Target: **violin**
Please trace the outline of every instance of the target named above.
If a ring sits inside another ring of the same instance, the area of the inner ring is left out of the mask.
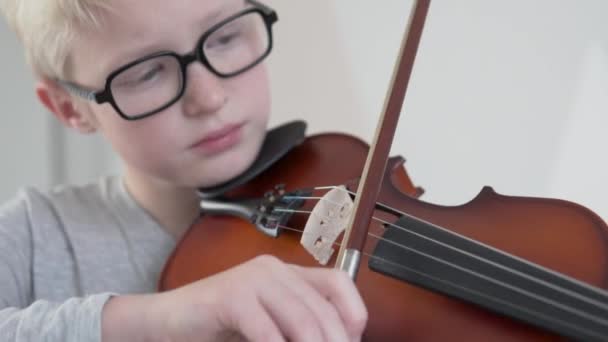
[[[459,339],[469,341],[526,341],[572,339],[590,341],[608,341],[608,226],[600,217],[580,205],[562,200],[500,195],[487,186],[471,202],[458,206],[441,206],[419,200],[423,191],[410,180],[401,157],[387,158],[411,72],[430,0],[418,0],[415,4],[383,115],[373,142],[369,145],[350,135],[329,133],[305,137],[305,123],[296,122],[282,126],[269,133],[259,158],[243,176],[219,186],[200,190],[202,215],[180,241],[164,268],[159,285],[161,291],[173,289],[226,270],[262,254],[274,255],[286,262],[306,266],[335,265],[348,272],[355,281],[368,310],[369,319],[364,336],[365,341],[427,341]]]

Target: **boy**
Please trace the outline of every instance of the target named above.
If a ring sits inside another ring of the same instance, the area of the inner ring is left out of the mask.
[[[275,15],[271,9],[255,1],[231,0],[36,0],[1,0],[3,13],[24,44],[26,54],[39,80],[35,90],[41,102],[66,126],[84,133],[101,132],[125,164],[123,177],[109,177],[84,187],[66,186],[44,194],[28,188],[0,209],[0,330],[1,341],[197,341],[244,339],[255,341],[358,341],[366,323],[366,310],[353,283],[341,271],[288,265],[270,256],[262,256],[223,273],[166,293],[154,293],[161,267],[178,240],[198,215],[198,201],[194,189],[223,182],[243,172],[254,160],[265,134],[270,102],[266,70],[261,62],[270,51],[270,31]]]

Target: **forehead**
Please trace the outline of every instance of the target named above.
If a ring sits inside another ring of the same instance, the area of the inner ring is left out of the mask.
[[[110,6],[113,10],[108,15],[108,30],[120,28],[133,32],[138,31],[143,34],[152,29],[165,30],[171,27],[180,26],[190,23],[190,21],[202,21],[206,19],[212,19],[223,13],[240,8],[244,5],[245,0],[110,0]]]
[[[204,31],[215,23],[243,8],[245,4],[245,0],[111,0],[109,6],[110,10],[102,14],[101,28],[92,30],[84,30],[75,43],[73,54],[74,60],[74,74],[81,74],[86,71],[80,70],[78,65],[81,60],[96,61],[88,66],[88,71],[106,75],[115,68],[148,54],[163,50],[170,50],[183,53],[192,49],[193,45]]]

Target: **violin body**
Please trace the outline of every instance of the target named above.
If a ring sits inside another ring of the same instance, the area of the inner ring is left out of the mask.
[[[608,228],[599,217],[583,207],[566,201],[532,198],[501,196],[486,187],[474,200],[460,206],[440,206],[424,202],[417,198],[420,192],[411,182],[399,158],[391,158],[387,166],[378,202],[471,239],[600,288],[607,288],[608,274]],[[394,341],[398,340],[433,341],[439,340],[496,341],[552,340],[561,339],[558,335],[453,297],[371,269],[368,256],[376,254],[378,240],[368,236],[356,284],[368,308],[369,320],[364,337],[368,341]],[[300,244],[301,233],[283,229],[277,238],[268,237],[257,231],[249,221],[232,216],[210,216],[203,213],[199,221],[186,234],[166,264],[159,286],[161,291],[178,287],[223,271],[260,255],[273,255],[286,262],[307,266],[320,266],[317,262]],[[270,168],[229,194],[233,198],[258,198],[278,184],[285,184],[287,191],[317,186],[347,184],[354,191],[363,168],[369,147],[358,139],[346,135],[325,134],[309,137]],[[305,224],[307,215],[294,215],[287,226],[301,229]],[[386,226],[374,222],[368,232],[380,236],[386,233]],[[393,223],[399,218],[385,212],[377,212],[378,216]],[[310,209],[315,203],[307,203],[304,208]],[[335,253],[331,258],[332,266],[336,257]]]

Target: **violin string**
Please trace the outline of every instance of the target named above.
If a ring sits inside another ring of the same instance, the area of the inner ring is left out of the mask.
[[[598,338],[605,338],[605,336],[600,333],[591,332],[591,331],[580,327],[567,321],[532,310],[526,307],[509,302],[473,289],[468,288],[450,281],[433,276],[391,261],[380,257],[374,257],[374,258],[401,268],[432,280],[437,281],[455,288],[459,288],[461,290],[484,298],[493,302],[525,312],[530,315],[538,317],[551,322],[561,324],[570,328],[586,334],[590,334]]]
[[[439,245],[491,265],[491,266],[499,268],[517,275],[521,277],[537,283],[544,286],[571,296],[588,303],[600,307],[605,310],[608,310],[608,305],[605,303],[599,302],[580,294],[538,278],[524,273],[496,262],[489,260],[478,255],[468,252],[445,243],[425,236],[419,233],[409,230],[408,229],[378,218],[373,217],[373,219],[385,225],[387,225],[417,236]],[[570,278],[565,278],[569,280],[575,280]],[[403,248],[405,246],[398,246]],[[370,235],[374,234],[368,233]],[[534,266],[538,266],[533,264],[532,264]]]
[[[547,268],[511,254],[507,253],[489,245],[479,242],[457,233],[439,226],[433,225],[436,228],[455,237],[466,240],[479,246],[484,247],[496,252],[517,260],[517,261],[542,270],[553,275],[574,283],[587,289],[592,291],[608,300],[608,293],[605,291],[574,278],[572,278]],[[449,245],[402,227],[386,221],[382,221],[382,223],[408,233],[416,235],[429,241],[443,246],[477,259],[477,260],[491,264],[492,266],[499,267],[505,270],[526,278],[530,280],[538,282],[542,285],[550,287],[558,291],[565,291],[572,295],[582,300],[589,299],[579,294],[547,282],[543,280],[527,275],[516,270],[497,263],[484,258]],[[356,196],[356,194],[342,186],[325,186],[313,188],[316,190],[338,189],[347,192],[349,195]],[[377,202],[394,212],[398,213],[403,216],[416,220],[421,220],[409,214],[400,211],[384,204]],[[603,310],[608,310],[608,305],[602,303]],[[591,304],[601,305],[591,299]],[[326,201],[322,196],[315,199]],[[371,217],[378,221],[377,217]]]
[[[587,297],[539,279],[522,273],[511,268],[496,263],[479,256],[470,253],[455,247],[447,245],[444,243],[409,230],[405,227],[399,226],[373,216],[373,219],[387,226],[390,226],[408,233],[417,235],[432,242],[443,246],[490,264],[495,267],[499,267],[507,271],[558,291],[599,307],[605,310],[608,308],[605,304],[594,300]],[[411,248],[372,234],[368,233],[372,237],[411,251],[417,254],[424,255],[428,257],[452,267],[461,269],[461,270],[478,277],[482,278],[520,293],[529,297],[535,298],[548,304],[556,306],[568,311],[584,316],[589,319],[596,321],[601,324],[608,324],[607,320],[598,319],[578,310],[538,295],[529,292],[523,289],[509,285],[500,281],[441,259],[429,255]],[[565,278],[569,280],[574,280],[576,279]]]
[[[591,334],[599,338],[604,337],[600,334],[596,334],[566,321],[532,310],[528,308],[484,293],[474,289],[468,288],[453,282],[427,274],[406,266],[369,253],[364,251],[360,252],[368,258],[378,260],[417,274],[421,276],[447,285],[489,300],[495,303],[513,308],[525,312],[530,315],[538,317],[542,319],[567,326],[574,330],[588,334]],[[406,246],[402,246],[392,241],[388,241],[381,237],[369,233],[369,235],[379,240],[383,240],[400,247],[405,248],[417,254],[423,255],[437,260],[447,265],[461,269],[463,268],[441,259],[436,258],[424,253]],[[280,228],[302,234],[308,234],[301,230],[281,225],[279,225]],[[467,272],[486,279],[486,277],[476,272],[464,269]],[[538,299],[545,299],[533,294],[524,293],[530,297]],[[505,286],[505,284],[499,281],[494,281],[500,286]],[[333,245],[341,247],[341,242],[334,242]],[[583,313],[581,314],[595,320],[593,316],[589,316]],[[606,325],[604,320],[597,323]],[[554,304],[549,299],[548,304]]]
[[[579,310],[555,301],[513,285],[501,281],[480,273],[442,259],[420,251],[410,247],[401,245],[392,241],[385,239],[370,232],[370,236],[379,239],[396,246],[413,252],[417,254],[457,269],[498,285],[532,298],[554,306],[598,323],[608,327],[608,321],[605,319],[599,318]],[[593,305],[597,303],[589,303]]]

